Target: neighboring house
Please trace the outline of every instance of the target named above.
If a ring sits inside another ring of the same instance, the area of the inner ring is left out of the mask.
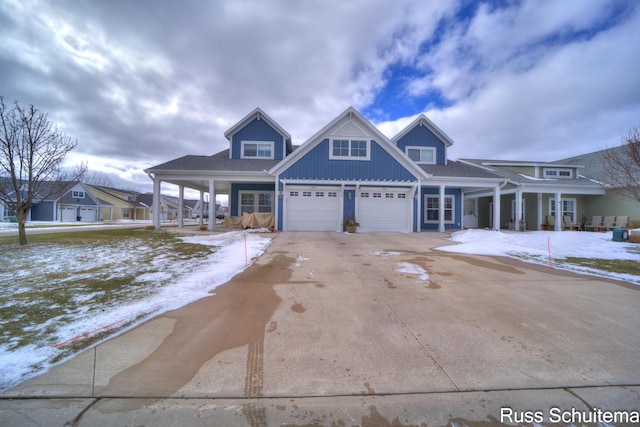
[[[623,156],[623,146],[618,146],[613,148],[585,154],[561,160],[558,162],[574,165],[584,165],[584,169],[580,172],[585,178],[603,186],[606,190],[606,197],[595,197],[587,199],[584,209],[584,215],[589,221],[594,215],[605,216],[609,216],[628,215],[630,221],[640,222],[640,202],[628,197],[618,194],[608,181],[605,169],[607,166],[604,160],[604,154],[607,153],[616,156]],[[636,177],[636,181],[640,182],[640,177]]]
[[[86,186],[93,196],[101,202],[104,206],[99,215],[99,219],[109,221],[126,219],[127,220],[150,220],[150,206],[138,200],[141,194],[134,191],[123,190],[114,188],[94,185]]]
[[[71,222],[75,221],[92,222],[98,220],[98,215],[101,208],[101,203],[90,194],[86,185],[80,182],[63,182],[59,183],[44,183],[41,188],[43,194],[49,195],[41,197],[36,196],[33,207],[30,211],[26,220],[31,221],[60,221]],[[3,205],[0,209],[4,221],[16,215]]]
[[[549,227],[556,230],[562,230],[565,225],[563,219],[570,216],[570,227],[576,224],[583,224],[588,214],[587,206],[595,200],[603,197],[605,192],[601,185],[580,175],[585,166],[566,162],[539,162],[469,159],[460,159],[461,162],[500,176],[505,180],[500,190],[501,200],[500,228],[521,230],[539,230],[548,223],[547,216],[554,216],[555,220]],[[481,228],[489,227],[494,223],[493,212],[494,195],[486,192],[472,191],[466,194],[465,211],[474,212],[477,216],[477,226]],[[556,213],[556,206],[561,206],[561,210]]]
[[[222,193],[228,194],[230,213],[233,217],[255,212],[270,212],[275,214],[275,225],[278,230],[342,231],[344,218],[355,217],[360,224],[360,231],[414,232],[424,230],[462,229],[465,194],[472,192],[488,192],[498,197],[505,178],[473,165],[447,160],[447,150],[453,143],[449,137],[422,114],[391,141],[353,108],[349,108],[329,123],[294,151],[290,135],[258,107],[225,133],[230,148],[211,156],[185,156],[145,170],[154,180],[154,206],[160,204],[161,182],[168,182],[179,186],[182,195],[185,187],[201,191],[201,201],[205,192],[209,192],[209,200]],[[493,205],[495,221],[492,228],[500,228],[500,196]],[[154,208],[153,222],[160,226],[160,210]],[[213,206],[209,206],[209,216],[214,216]]]

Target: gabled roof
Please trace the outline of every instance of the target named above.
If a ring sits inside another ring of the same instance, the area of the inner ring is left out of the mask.
[[[382,133],[353,107],[349,107],[342,113],[312,136],[288,156],[268,171],[272,175],[277,175],[309,152],[321,142],[346,119],[353,121],[357,126],[371,135],[379,144],[384,149],[417,177],[427,178],[430,176],[411,161]]]
[[[460,162],[479,168],[504,178],[514,184],[531,184],[553,186],[561,185],[566,186],[593,187],[600,187],[590,180],[580,177],[573,179],[551,178],[545,178],[530,176],[511,170],[503,168],[506,166],[532,166],[565,167],[576,167],[576,165],[559,164],[548,162],[512,161],[498,160],[476,159],[459,159]]]
[[[446,147],[453,145],[453,140],[437,126],[423,114],[420,114],[415,120],[401,131],[395,136],[390,140],[395,144],[404,136],[414,128],[421,125],[426,127],[438,137],[442,141],[448,146]]]
[[[460,161],[471,162],[478,166],[505,166],[528,167],[554,167],[556,168],[561,167],[580,168],[584,168],[584,166],[580,164],[571,163],[560,161],[552,162],[530,161],[499,160],[483,159],[459,159]]]
[[[291,136],[276,122],[270,117],[262,110],[258,107],[255,109],[242,119],[225,132],[224,136],[230,141],[233,135],[253,120],[257,118],[264,120],[279,133],[282,135],[286,143],[289,148],[291,147]]]
[[[611,176],[605,172],[607,167],[604,158],[605,155],[610,155],[615,157],[624,156],[622,145],[617,147],[611,148],[589,153],[560,160],[556,163],[569,164],[571,165],[576,164],[584,165],[584,170],[581,174],[589,178],[599,182],[603,182]]]

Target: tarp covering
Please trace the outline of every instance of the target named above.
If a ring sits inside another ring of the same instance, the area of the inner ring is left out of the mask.
[[[250,214],[244,213],[242,217],[226,217],[224,223],[226,227],[241,227],[245,229],[249,228],[254,229],[258,229],[262,228],[273,229],[274,225],[274,217],[273,213],[252,213]]]

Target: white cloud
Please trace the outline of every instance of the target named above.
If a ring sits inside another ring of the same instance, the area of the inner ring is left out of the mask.
[[[394,1],[374,0],[310,2],[272,1],[267,8],[262,1],[181,2],[141,0],[133,2],[86,2],[25,0],[0,2],[0,48],[5,98],[36,105],[79,142],[77,155],[102,160],[103,164],[136,164],[143,168],[188,154],[213,154],[228,146],[222,133],[258,105],[290,133],[297,144],[305,140],[350,105],[383,117],[391,105],[377,104],[380,92],[401,80],[396,98],[415,100],[416,108],[395,121],[379,123],[381,130],[391,137],[423,111],[457,142],[450,153],[454,157],[560,158],[611,144],[637,122],[640,100],[636,46],[640,44],[638,8],[616,0],[580,2],[530,1],[510,3],[499,9],[480,4],[473,15],[460,20],[457,2],[408,0]],[[609,10],[629,9],[618,13],[620,22],[612,22]],[[430,96],[434,94],[450,104],[443,107]],[[393,67],[402,67],[403,76],[392,75]]]

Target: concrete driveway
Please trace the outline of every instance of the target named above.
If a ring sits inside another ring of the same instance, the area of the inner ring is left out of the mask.
[[[583,276],[497,257],[458,255],[433,249],[450,243],[445,233],[396,234],[286,233],[277,234],[267,252],[250,268],[216,290],[216,295],[156,318],[123,335],[94,348],[0,396],[0,425],[61,425],[70,420],[78,425],[107,425],[370,426],[418,426],[526,424],[536,422],[597,424],[604,416],[618,417],[610,425],[637,425],[640,408],[640,288],[613,281]]]

